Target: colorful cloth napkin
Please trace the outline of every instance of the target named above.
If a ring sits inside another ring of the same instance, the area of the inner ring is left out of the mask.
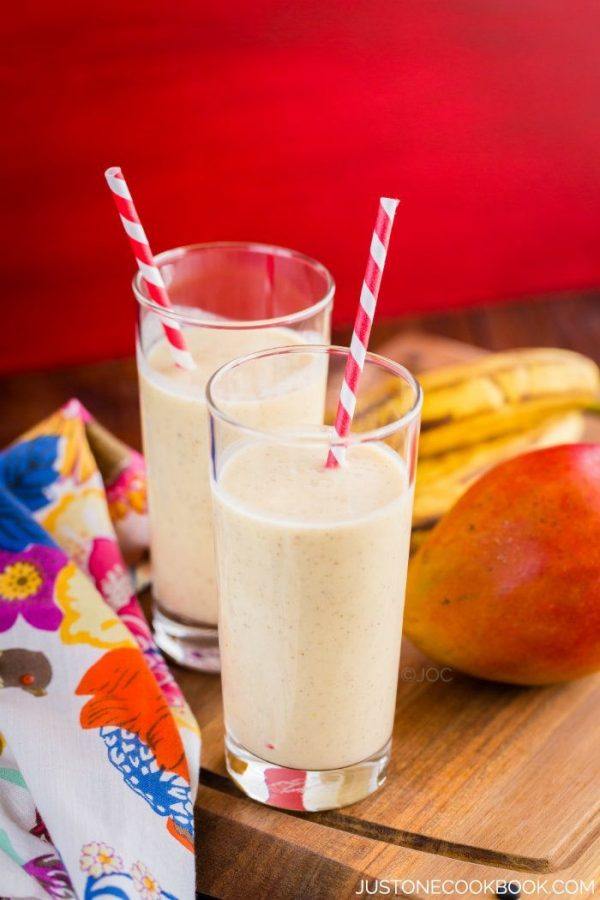
[[[155,644],[132,587],[126,563],[133,563],[146,545],[147,527],[143,460],[94,421],[78,401],[73,400],[0,454],[0,896],[12,898],[133,898],[139,900],[194,897],[193,804],[197,787],[200,745],[198,726]]]

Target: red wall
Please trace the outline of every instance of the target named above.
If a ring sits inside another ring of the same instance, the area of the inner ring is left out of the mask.
[[[155,249],[198,240],[248,238],[296,247],[325,261],[338,280],[337,320],[349,320],[358,294],[378,193],[398,194],[403,199],[382,291],[380,313],[390,315],[594,284],[600,282],[600,4],[594,0],[330,0],[204,2],[197,0],[85,3],[16,2],[5,26],[3,70],[9,84],[3,105],[2,191],[7,233],[4,239],[0,369],[27,367],[127,353],[132,349],[133,304],[128,285],[133,265],[101,175],[107,164],[123,165]]]

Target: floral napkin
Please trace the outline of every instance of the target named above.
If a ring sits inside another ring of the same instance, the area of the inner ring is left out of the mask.
[[[145,900],[194,898],[193,804],[197,786],[200,744],[198,727],[154,642],[133,590],[126,564],[134,563],[145,547],[147,526],[143,460],[94,421],[75,399],[0,454],[0,898],[131,898]]]

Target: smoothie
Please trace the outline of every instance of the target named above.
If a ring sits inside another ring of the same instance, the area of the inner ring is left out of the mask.
[[[154,597],[167,613],[185,622],[213,626],[217,624],[217,599],[209,474],[209,421],[204,391],[207,380],[219,366],[237,356],[277,346],[307,343],[307,337],[282,327],[247,329],[184,328],[185,341],[197,364],[195,371],[185,371],[174,364],[167,341],[160,335],[146,355],[138,351],[138,362],[144,450],[148,471],[149,506],[151,525],[151,553]],[[315,421],[322,417],[324,397],[324,374],[316,372],[314,362],[301,355],[290,361],[289,377],[280,379],[281,392],[262,399],[253,409],[250,400],[244,407],[245,420],[260,427],[272,427],[291,421]],[[248,384],[248,389],[256,395],[256,385]]]
[[[321,770],[340,768],[363,760],[380,750],[391,737],[397,684],[405,582],[410,534],[412,495],[404,462],[382,442],[350,447],[344,467],[325,469],[326,443],[290,444],[248,440],[226,452],[213,489],[220,596],[220,640],[226,728],[236,742],[263,760],[294,769]]]

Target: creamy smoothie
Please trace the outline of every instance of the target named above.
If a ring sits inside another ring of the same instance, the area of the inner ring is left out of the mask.
[[[263,760],[294,769],[318,770],[340,768],[363,760],[380,750],[391,737],[397,683],[405,582],[410,532],[412,495],[404,462],[381,442],[350,447],[344,467],[325,469],[324,443],[306,445],[247,441],[228,450],[213,488],[220,595],[220,640],[226,728],[236,742]]]
[[[209,476],[209,419],[205,399],[205,384],[217,368],[237,356],[277,346],[308,343],[299,333],[282,327],[240,330],[191,327],[184,330],[185,341],[198,367],[189,373],[174,364],[166,339],[159,337],[146,355],[138,351],[138,363],[144,447],[148,475],[153,591],[155,598],[167,612],[185,621],[210,625],[217,624],[217,599]],[[301,355],[290,362],[288,377],[280,379],[280,392],[261,399],[253,408],[250,400],[244,406],[245,420],[254,425],[268,428],[291,422],[316,421],[322,417],[324,397],[324,374],[316,371],[314,362]],[[248,391],[256,393],[256,385],[248,384]]]

